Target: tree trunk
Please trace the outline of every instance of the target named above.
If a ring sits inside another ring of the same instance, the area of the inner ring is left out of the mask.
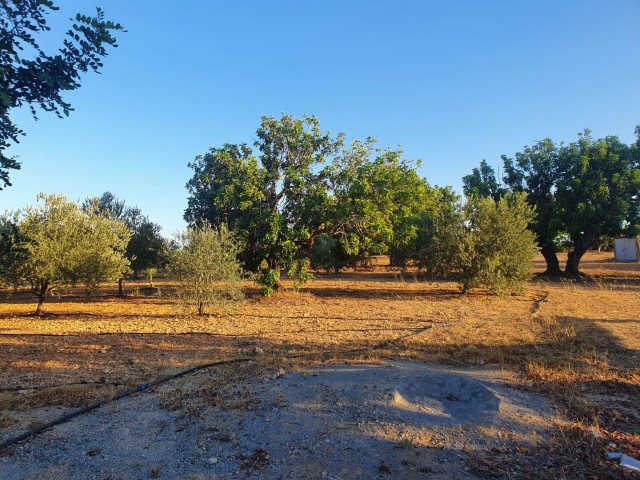
[[[118,295],[119,297],[123,297],[123,278],[120,278],[118,281]]]
[[[48,290],[49,285],[48,281],[43,280],[39,282],[37,294],[38,300],[37,309],[36,307],[35,315],[38,316],[42,315],[42,307],[45,300],[46,294]]]
[[[556,276],[560,276],[562,272],[561,271],[559,261],[556,253],[553,248],[552,244],[545,244],[540,250],[545,259],[547,267],[544,273],[545,275]]]
[[[579,264],[581,259],[584,254],[588,249],[591,243],[588,239],[583,239],[578,241],[574,242],[574,246],[573,250],[569,252],[565,269],[565,274],[569,276],[580,276],[579,268]]]
[[[203,309],[204,305],[202,301],[199,301],[198,306],[198,315],[201,316],[203,315]]]

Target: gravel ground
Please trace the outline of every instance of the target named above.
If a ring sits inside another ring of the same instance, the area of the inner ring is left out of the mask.
[[[224,407],[208,405],[196,410],[167,408],[166,398],[191,391],[180,385],[188,380],[184,377],[149,392],[140,393],[71,420],[9,450],[0,457],[0,479],[138,479],[155,478],[178,479],[372,479],[376,478],[429,479],[473,478],[465,466],[467,455],[511,442],[530,444],[543,439],[554,414],[542,398],[507,387],[500,371],[488,367],[472,369],[450,369],[431,364],[398,361],[379,365],[349,365],[327,366],[293,373],[281,372],[234,388],[242,392],[235,403]],[[197,380],[206,385],[208,373],[202,372]]]

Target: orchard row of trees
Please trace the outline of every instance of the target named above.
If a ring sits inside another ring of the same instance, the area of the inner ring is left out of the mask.
[[[569,244],[569,251],[564,273],[570,275],[579,275],[579,263],[586,250],[595,247],[602,238],[623,235],[631,237],[637,235],[640,216],[640,125],[635,129],[636,141],[630,145],[624,144],[615,135],[595,140],[587,129],[580,134],[577,140],[569,144],[557,143],[548,138],[526,147],[513,158],[502,156],[504,175],[498,180],[492,167],[485,160],[468,175],[463,178],[464,195],[492,198],[496,200],[511,192],[523,192],[527,194],[529,204],[535,208],[536,215],[530,228],[535,232],[538,245],[547,263],[547,274],[556,276],[561,274],[558,252],[564,242]]]
[[[144,270],[150,274],[158,268],[169,268],[179,281],[178,296],[188,305],[195,306],[201,316],[206,306],[242,297],[241,282],[245,275],[238,259],[239,245],[223,224],[216,230],[206,223],[181,234],[173,241],[168,241],[160,235],[160,227],[141,214],[137,207],[126,207],[125,203],[108,192],[99,197],[87,199],[82,205],[69,201],[65,196],[40,194],[35,205],[0,217],[0,287],[3,283],[16,289],[26,283],[38,300],[35,314],[40,316],[47,295],[57,289],[84,284],[89,294],[95,293],[100,283],[118,280],[122,296],[122,281],[125,276]]]
[[[481,285],[494,291],[517,290],[527,277],[535,245],[547,259],[547,274],[561,275],[557,253],[560,243],[569,240],[571,245],[565,272],[570,275],[578,275],[580,259],[603,235],[636,234],[640,212],[640,127],[636,129],[637,141],[628,146],[614,136],[594,140],[587,129],[575,142],[565,145],[546,139],[504,161],[504,177],[499,180],[485,160],[464,179],[465,203],[448,187],[432,186],[416,172],[419,163],[404,159],[400,150],[377,148],[374,138],[344,144],[344,136],[322,131],[316,117],[294,118],[285,114],[280,118],[263,117],[253,146],[228,144],[212,149],[189,164],[195,173],[187,185],[189,196],[185,219],[192,227],[206,222],[216,228],[226,224],[242,246],[238,256],[248,270],[256,272],[266,295],[278,287],[281,270],[298,278],[298,287],[310,278],[309,267],[338,271],[346,266],[366,262],[372,255],[389,254],[392,265],[403,268],[412,262],[433,277],[458,278],[464,290]]]
[[[80,284],[85,285],[89,293],[95,292],[101,282],[119,280],[121,292],[123,278],[132,273],[136,277],[139,271],[164,267],[168,263],[171,246],[160,234],[160,227],[153,223],[136,208],[127,208],[123,202],[107,192],[102,197],[87,199],[81,206],[59,195],[40,194],[36,205],[0,217],[0,282],[16,288],[27,282],[38,299],[36,314],[40,314],[47,294],[57,288]]]
[[[345,145],[343,136],[322,131],[316,117],[295,118],[285,114],[280,118],[263,117],[256,134],[255,151],[247,144],[226,144],[219,148],[212,148],[189,165],[195,173],[187,185],[189,199],[185,219],[193,227],[206,223],[218,229],[226,225],[240,243],[239,257],[246,269],[255,273],[265,295],[270,295],[278,286],[282,270],[297,279],[296,288],[311,278],[310,267],[338,272],[344,267],[366,262],[374,255],[389,254],[392,265],[404,268],[410,263],[417,264],[433,276],[459,279],[464,291],[482,285],[493,291],[518,290],[528,277],[530,263],[535,253],[535,237],[526,227],[534,218],[534,210],[527,204],[524,194],[512,193],[497,203],[472,196],[465,203],[448,187],[432,186],[415,171],[419,163],[404,159],[399,149],[378,149],[374,138]]]
[[[83,284],[91,291],[101,282],[169,266],[181,281],[180,296],[196,304],[201,314],[204,307],[222,298],[236,298],[243,271],[252,274],[267,296],[279,287],[281,271],[295,278],[296,289],[312,278],[311,268],[337,272],[346,267],[368,262],[373,255],[388,254],[392,265],[403,269],[412,263],[432,277],[458,280],[463,291],[482,286],[493,293],[518,292],[529,277],[531,261],[539,248],[547,260],[549,274],[560,274],[556,246],[562,238],[572,241],[566,272],[576,274],[581,256],[600,236],[635,232],[638,223],[640,182],[640,139],[630,146],[613,137],[595,140],[586,132],[574,143],[557,145],[547,139],[516,155],[515,160],[504,157],[505,173],[501,183],[485,160],[464,179],[464,201],[448,187],[431,186],[416,170],[419,163],[404,159],[400,150],[377,148],[373,138],[344,145],[343,136],[323,132],[316,117],[294,118],[285,114],[280,118],[263,117],[253,146],[225,144],[222,148],[213,148],[189,164],[195,173],[187,185],[189,196],[185,217],[191,228],[173,243],[162,238],[159,226],[109,193],[78,205],[56,195],[41,195],[39,205],[6,215],[0,221],[0,280],[15,286],[28,281],[39,300],[38,313],[47,293],[56,286]],[[221,281],[227,287],[215,291]]]

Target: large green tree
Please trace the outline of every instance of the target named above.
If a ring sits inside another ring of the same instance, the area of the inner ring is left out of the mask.
[[[263,117],[256,134],[256,153],[247,145],[225,145],[196,158],[189,166],[194,170],[194,175],[187,185],[190,196],[185,218],[191,226],[197,226],[206,220],[215,228],[226,222],[243,245],[242,258],[247,269],[260,272],[259,282],[263,284],[266,294],[277,284],[281,269],[306,275],[301,263],[315,236],[321,233],[326,215],[327,182],[322,166],[326,159],[334,155],[342,145],[342,136],[332,137],[329,132],[323,132],[316,117],[295,118],[284,114],[281,118]]]
[[[107,54],[107,48],[117,46],[112,31],[123,31],[122,26],[105,19],[104,13],[98,7],[96,17],[77,14],[60,49],[55,53],[47,53],[39,45],[37,37],[51,28],[47,25],[47,15],[59,8],[50,0],[0,0],[0,189],[11,185],[9,175],[10,169],[19,169],[20,165],[14,157],[8,157],[4,152],[12,143],[16,143],[24,133],[11,121],[10,114],[12,109],[28,105],[36,119],[36,108],[61,116],[66,115],[74,109],[62,96],[63,92],[79,88],[82,74],[91,70],[97,72],[103,67],[102,61]]]
[[[265,194],[265,173],[247,144],[236,145],[226,144],[220,148],[211,148],[206,154],[197,156],[188,166],[194,170],[193,177],[188,181],[187,188],[189,193],[188,204],[184,217],[188,224],[193,227],[201,224],[205,221],[216,227],[224,223],[228,224],[240,242],[244,245],[242,259],[247,269],[254,271],[262,259],[255,232],[263,218]]]
[[[610,136],[600,139],[593,139],[589,131],[585,130],[576,141],[561,148],[559,155],[559,173],[555,193],[558,215],[572,243],[568,256],[565,273],[569,275],[579,275],[579,263],[586,250],[595,246],[599,238],[604,235],[612,236],[624,233],[629,235],[637,234],[637,228],[640,221],[640,169],[634,157],[634,147],[621,143],[617,136]]]
[[[241,256],[247,270],[258,271],[266,294],[277,283],[282,269],[303,279],[307,279],[306,266],[311,261],[315,267],[336,271],[376,254],[390,253],[392,264],[404,267],[418,258],[418,235],[420,222],[425,212],[434,210],[438,194],[417,172],[418,163],[404,159],[400,150],[377,148],[375,138],[354,142],[347,148],[343,148],[342,135],[334,137],[322,131],[315,117],[293,118],[285,114],[280,118],[263,117],[254,146],[259,150],[255,153],[247,144],[229,145],[212,149],[189,165],[195,172],[187,186],[190,196],[185,218],[190,225],[197,225],[206,220],[215,227],[226,222],[243,246]]]

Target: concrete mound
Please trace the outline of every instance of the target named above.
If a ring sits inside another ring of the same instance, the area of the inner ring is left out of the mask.
[[[477,415],[490,415],[499,411],[500,399],[484,385],[479,382],[465,376],[446,373],[426,373],[421,376],[407,379],[401,383],[395,388],[391,405],[396,407],[439,414],[456,422],[465,423],[469,421],[477,421]]]

